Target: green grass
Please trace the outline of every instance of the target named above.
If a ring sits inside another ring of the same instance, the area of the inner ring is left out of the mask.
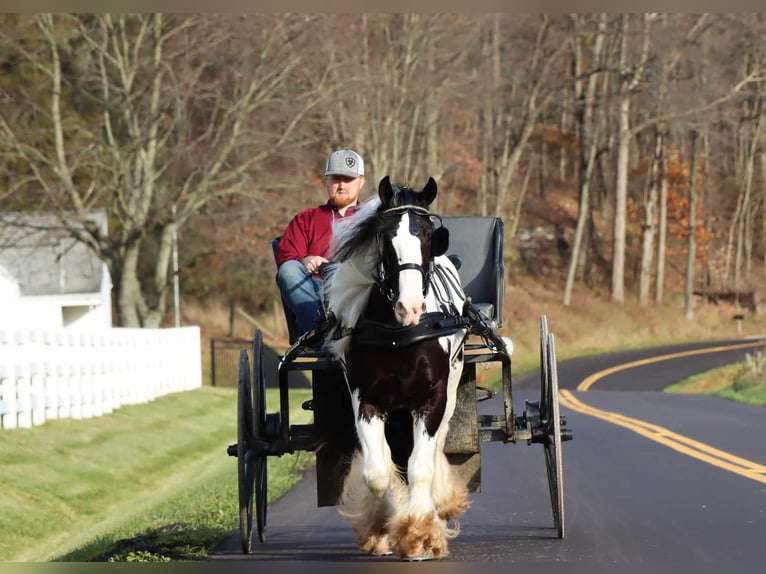
[[[236,442],[236,389],[202,387],[198,390],[165,396],[147,404],[126,406],[100,418],[51,420],[38,427],[0,432],[0,459],[3,463],[0,479],[0,561],[28,562],[107,559],[150,561],[163,559],[162,548],[167,558],[188,560],[202,557],[238,528],[237,460],[226,455],[226,446]],[[269,501],[275,500],[298,480],[302,471],[314,461],[309,452],[269,459]],[[291,421],[310,422],[310,414],[299,410],[301,402],[310,397],[310,390],[293,392]],[[273,411],[278,403],[276,391],[267,391],[268,410]],[[142,554],[142,544],[151,549]]]
[[[766,378],[761,375],[756,375],[749,372],[741,362],[717,368],[704,373],[692,376],[666,388],[664,392],[677,393],[687,393],[708,394],[737,402],[760,406],[766,406]]]

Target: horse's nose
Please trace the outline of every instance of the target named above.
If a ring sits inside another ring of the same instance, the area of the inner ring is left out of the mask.
[[[414,325],[418,323],[423,312],[425,304],[422,285],[422,276],[420,271],[416,269],[403,269],[399,275],[399,294],[395,306],[395,311],[398,320],[401,325],[406,326]]]
[[[400,298],[396,303],[395,310],[401,325],[406,326],[416,325],[419,321],[421,316],[425,309],[425,302],[415,302],[408,304]]]

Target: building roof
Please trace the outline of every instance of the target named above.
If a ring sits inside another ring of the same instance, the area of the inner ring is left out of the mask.
[[[0,217],[0,265],[18,282],[22,296],[96,293],[100,291],[104,277],[104,265],[87,246],[74,240],[63,227],[55,215],[43,214],[2,213]],[[89,218],[96,222],[106,231],[107,220],[104,210],[90,213]]]

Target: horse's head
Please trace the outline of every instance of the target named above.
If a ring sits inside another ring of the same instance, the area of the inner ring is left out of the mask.
[[[425,299],[434,258],[446,252],[448,245],[448,230],[435,224],[436,217],[431,215],[428,208],[437,196],[437,185],[433,178],[429,179],[422,191],[415,191],[406,186],[392,185],[387,175],[380,181],[378,192],[381,202],[379,211],[388,221],[379,234],[380,271],[380,287],[392,302],[397,321],[403,326],[416,325],[425,309]]]

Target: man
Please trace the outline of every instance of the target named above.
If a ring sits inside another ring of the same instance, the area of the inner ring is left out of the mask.
[[[329,262],[329,248],[333,222],[347,217],[359,209],[359,195],[364,183],[364,161],[358,153],[349,149],[342,149],[333,152],[328,158],[325,169],[325,184],[328,200],[325,204],[303,210],[290,221],[279,243],[277,259],[278,268],[277,282],[285,304],[295,315],[299,334],[303,334],[314,327],[316,319],[323,316],[321,267]]]

